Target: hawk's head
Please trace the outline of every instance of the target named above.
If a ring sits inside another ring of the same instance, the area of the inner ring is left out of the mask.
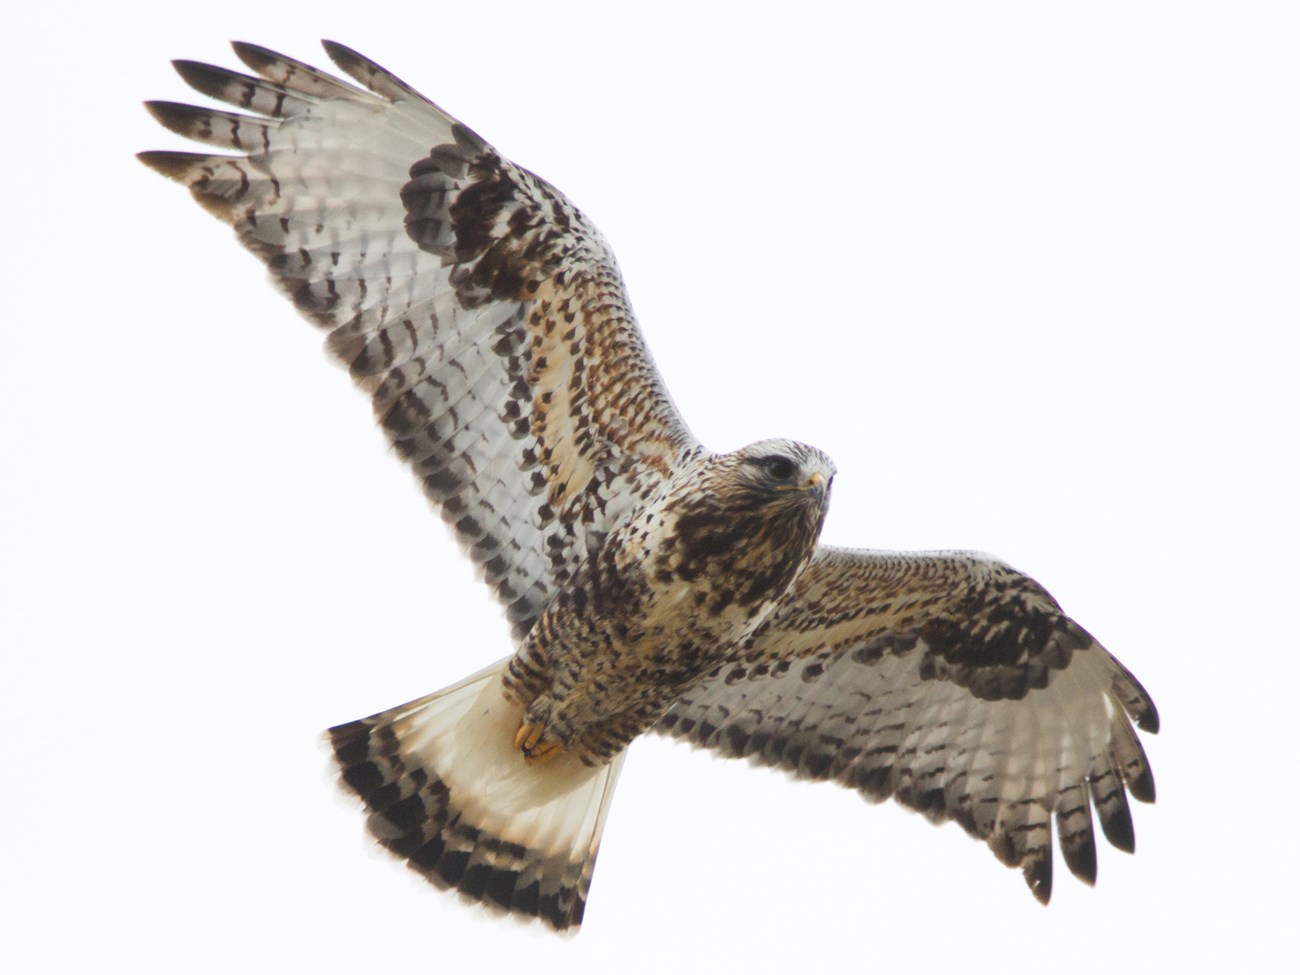
[[[669,503],[673,536],[666,548],[676,552],[677,574],[687,580],[710,578],[726,583],[727,603],[755,609],[780,596],[811,558],[826,514],[835,467],[826,455],[812,447],[790,440],[764,440],[733,452],[706,457],[696,475],[683,483]]]
[[[836,469],[830,458],[818,449],[795,441],[780,439],[767,439],[719,457],[720,466],[728,475],[722,482],[736,502],[752,507],[770,507],[791,512],[814,513],[818,515],[818,529],[829,500],[830,490]]]

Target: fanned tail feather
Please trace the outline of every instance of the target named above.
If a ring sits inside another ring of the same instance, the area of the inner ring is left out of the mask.
[[[574,755],[564,754],[544,764],[530,767],[512,744],[521,716],[521,707],[508,701],[502,691],[503,661],[442,691],[375,715],[330,729],[328,735],[346,784],[369,808],[368,830],[389,850],[440,888],[457,890],[465,897],[525,917],[536,917],[560,932],[581,924],[604,821],[624,755],[597,769],[585,765]]]

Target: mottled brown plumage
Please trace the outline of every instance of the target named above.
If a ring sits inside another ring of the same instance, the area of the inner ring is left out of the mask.
[[[371,397],[380,425],[504,605],[517,642],[510,657],[440,692],[329,731],[344,783],[367,804],[371,834],[435,884],[562,930],[580,924],[608,805],[629,741],[650,729],[817,779],[840,781],[875,800],[891,796],[937,820],[953,819],[1022,871],[1041,901],[1050,896],[1052,819],[1069,869],[1090,883],[1097,872],[1091,809],[1114,846],[1133,849],[1126,795],[1153,800],[1153,777],[1129,721],[1156,731],[1155,709],[1142,687],[1031,579],[983,555],[855,552],[817,547],[834,468],[818,450],[791,441],[761,441],[734,453],[712,454],[693,438],[668,397],[635,323],[612,252],[570,201],[381,68],[338,44],[325,49],[356,85],[254,45],[234,45],[253,76],[186,61],[176,67],[190,85],[242,112],[151,102],[148,108],[165,127],[233,154],[141,153],[143,162],[183,183],[259,257],[302,313],[328,331],[327,346]]]
[[[524,707],[524,723],[546,728],[539,744],[552,741],[565,749],[577,748],[588,765],[607,762],[639,734],[653,726],[684,690],[734,654],[735,648],[760,624],[813,554],[824,517],[833,467],[820,451],[785,441],[766,441],[727,455],[696,454],[634,515],[607,536],[601,548],[578,569],[525,638],[506,670],[508,696]],[[776,478],[767,468],[785,464],[791,471]]]
[[[1046,903],[1051,891],[1051,820],[1054,815],[1067,867],[1090,884],[1095,879],[1096,862],[1090,806],[1095,807],[1107,839],[1131,853],[1134,839],[1124,790],[1143,802],[1155,801],[1154,779],[1125,713],[1146,731],[1158,730],[1155,706],[1131,674],[1070,619],[1037,583],[999,562],[974,553],[894,553],[822,549],[737,655],[680,696],[657,730],[808,778],[836,780],[877,801],[891,797],[937,821],[954,819],[1010,865],[1021,866],[1034,895]]]

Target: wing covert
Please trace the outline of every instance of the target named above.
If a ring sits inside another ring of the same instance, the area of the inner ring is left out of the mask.
[[[553,186],[498,155],[491,146],[391,74],[341,45],[325,42],[330,57],[357,85],[255,45],[237,43],[234,50],[255,76],[192,62],[176,62],[177,71],[196,90],[239,108],[239,113],[156,101],[147,107],[166,128],[235,155],[142,152],[141,161],[189,187],[198,201],[234,229],[304,315],[329,332],[327,346],[370,395],[382,428],[504,604],[517,636],[523,634],[590,547],[660,482],[681,452],[695,446],[655,368],[631,311],[614,257],[596,228]]]
[[[986,841],[1002,862],[1021,867],[1033,894],[1046,904],[1052,885],[1052,819],[1065,861],[1074,874],[1091,884],[1097,874],[1092,809],[1110,843],[1131,853],[1134,843],[1127,796],[1154,802],[1154,780],[1130,719],[1151,733],[1159,728],[1154,704],[1132,675],[1066,615],[1040,585],[1002,563],[973,553],[883,553],[822,548],[808,569],[747,644],[744,653],[683,695],[655,730],[806,778],[838,781],[876,802],[891,796],[936,822],[955,820],[973,837]]]

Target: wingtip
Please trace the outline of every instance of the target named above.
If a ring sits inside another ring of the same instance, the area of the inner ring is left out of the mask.
[[[355,64],[357,63],[370,64],[369,60],[352,48],[340,42],[323,38],[320,42],[330,60],[341,68],[347,63]]]
[[[196,113],[196,108],[181,103],[162,100],[151,100],[144,102],[145,109],[157,122],[170,131],[189,138],[193,130]]]
[[[1131,795],[1137,800],[1144,803],[1154,803],[1156,799],[1156,788],[1153,775],[1149,767],[1144,766],[1135,773],[1128,781],[1128,787]]]
[[[188,184],[188,176],[192,163],[199,158],[198,154],[186,153],[167,150],[150,150],[135,153],[137,160],[162,175],[175,181]]]
[[[388,72],[372,60],[349,46],[329,39],[322,39],[320,43],[331,61],[341,70],[373,91],[375,90],[372,84],[376,78],[389,78],[397,80]]]
[[[279,60],[281,56],[276,52],[263,46],[244,41],[233,40],[229,42],[237,58],[248,67],[256,71]]]
[[[192,79],[210,77],[215,68],[207,63],[189,59],[173,59],[170,63],[175,71],[180,75],[182,79],[193,86],[197,87]]]
[[[241,77],[236,73],[207,63],[188,59],[176,59],[171,62],[174,69],[186,84],[203,94],[222,101],[222,91],[232,79],[237,80]]]
[[[1139,729],[1152,734],[1157,734],[1160,729],[1160,719],[1155,704],[1148,699],[1148,709],[1137,717],[1136,723]]]
[[[1131,854],[1135,853],[1135,834],[1130,816],[1126,808],[1123,814],[1124,815],[1102,820],[1103,833],[1113,847],[1125,853]]]
[[[1052,864],[1050,850],[1045,858],[1030,858],[1026,860],[1022,869],[1025,880],[1031,892],[1037,901],[1045,907],[1050,903],[1052,891]]]
[[[214,156],[207,154],[161,150],[138,152],[135,157],[145,165],[162,175],[189,188],[198,203],[224,223],[233,223],[237,215],[230,195],[219,190],[214,191],[208,184],[216,165],[232,157]]]
[[[321,44],[330,60],[348,76],[371,92],[391,102],[408,99],[428,101],[407,83],[371,59],[342,43],[323,38]]]
[[[1064,856],[1068,867],[1072,875],[1089,887],[1095,887],[1097,875],[1097,860],[1095,844],[1091,843],[1077,850],[1065,851]]]
[[[1111,686],[1122,704],[1126,712],[1139,729],[1153,734],[1159,731],[1160,722],[1157,708],[1150,694],[1130,671],[1114,657],[1109,656],[1115,670]]]

